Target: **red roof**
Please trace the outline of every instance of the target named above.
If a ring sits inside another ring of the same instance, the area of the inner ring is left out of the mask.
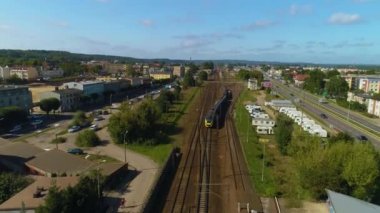
[[[305,81],[308,77],[309,79],[309,75],[305,74],[298,74],[294,76],[293,79],[299,81]]]

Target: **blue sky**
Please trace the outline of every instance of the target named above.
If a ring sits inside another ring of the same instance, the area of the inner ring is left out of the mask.
[[[113,0],[0,0],[0,49],[37,49],[60,50],[82,53],[107,54],[145,58],[198,59],[237,59],[294,62],[373,64],[380,64],[380,0],[298,0],[293,1],[283,0]]]

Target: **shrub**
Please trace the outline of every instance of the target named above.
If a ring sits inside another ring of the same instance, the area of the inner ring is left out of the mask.
[[[84,130],[83,132],[79,133],[75,142],[75,144],[79,147],[92,147],[96,146],[100,144],[100,140],[99,138],[94,131],[90,130]]]
[[[66,142],[66,138],[62,137],[59,137],[54,139],[50,142],[53,144],[57,144],[64,143]]]

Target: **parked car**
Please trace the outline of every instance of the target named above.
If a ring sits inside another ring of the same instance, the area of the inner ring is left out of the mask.
[[[22,129],[21,125],[17,125],[15,126],[10,130],[8,131],[11,133],[17,132],[21,130]]]
[[[94,124],[90,126],[89,129],[91,129],[91,130],[95,131],[99,130],[99,126],[96,124]]]
[[[18,135],[16,134],[8,133],[10,134],[5,134],[1,136],[2,138],[7,139],[18,137]]]
[[[358,135],[357,138],[359,141],[368,141],[368,138],[366,136],[362,135]]]
[[[79,126],[73,126],[69,128],[68,131],[70,133],[72,133],[80,130],[81,127]]]
[[[72,149],[68,149],[67,152],[67,153],[80,155],[84,153],[82,149],[78,148],[70,148]]]
[[[95,117],[94,120],[95,121],[99,121],[104,120],[104,117],[103,117],[99,115]]]
[[[322,113],[320,115],[321,118],[326,119],[328,118],[326,114]]]

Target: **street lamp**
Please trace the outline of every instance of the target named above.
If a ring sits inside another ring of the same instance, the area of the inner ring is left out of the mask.
[[[124,147],[124,155],[125,165],[127,163],[126,156],[126,144],[127,146],[126,139],[126,135],[128,134],[128,130],[125,130],[123,139]]]
[[[350,116],[350,109],[351,101],[349,101],[349,105],[347,115],[347,119],[349,122]]]

